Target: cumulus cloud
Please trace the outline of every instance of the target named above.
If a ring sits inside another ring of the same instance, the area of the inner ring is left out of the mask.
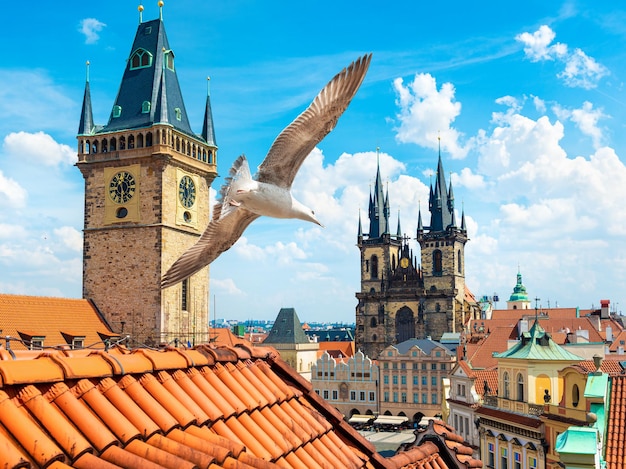
[[[72,251],[77,252],[82,252],[83,244],[83,237],[81,232],[72,227],[66,226],[62,226],[64,227],[57,228],[53,230],[54,235],[60,240],[63,245]]]
[[[6,200],[11,207],[16,208],[21,208],[26,205],[27,195],[27,191],[16,181],[5,176],[0,169],[0,200]]]
[[[396,139],[403,143],[414,143],[427,148],[437,148],[441,136],[441,147],[448,152],[454,158],[465,158],[470,147],[461,142],[463,135],[451,125],[461,112],[461,103],[455,100],[455,87],[450,83],[444,83],[438,90],[435,78],[427,73],[415,74],[413,81],[405,85],[402,78],[396,78],[393,83],[397,98],[396,103],[400,111],[396,116],[400,124],[396,131]]]
[[[571,112],[571,119],[578,127],[582,133],[591,137],[595,148],[597,149],[601,146],[603,139],[603,135],[602,131],[598,126],[599,119],[609,117],[603,113],[602,109],[594,109],[592,103],[585,101],[581,109],[576,109]]]
[[[211,274],[210,282],[211,288],[223,293],[230,295],[245,296],[245,292],[240,289],[232,278],[221,279]]]
[[[99,34],[103,29],[107,25],[94,18],[86,18],[81,20],[79,26],[78,31],[84,35],[86,44],[93,44],[97,43],[100,38]]]
[[[43,132],[31,133],[21,131],[16,133],[11,133],[4,138],[3,147],[8,156],[18,158],[22,160],[29,161],[46,166],[56,166],[60,164],[73,165],[77,160],[76,152],[67,145],[58,143],[49,135]]]
[[[599,80],[608,74],[608,70],[602,65],[579,48],[575,48],[571,53],[566,44],[559,43],[551,44],[557,35],[548,25],[543,25],[533,33],[525,32],[517,35],[515,39],[523,44],[526,57],[533,62],[546,61],[558,61],[564,65],[564,70],[556,75],[568,86],[588,89],[595,88]]]

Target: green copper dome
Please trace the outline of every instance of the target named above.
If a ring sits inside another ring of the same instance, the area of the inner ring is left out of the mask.
[[[510,302],[521,301],[529,301],[528,295],[525,287],[522,283],[522,276],[520,272],[518,272],[517,277],[517,283],[509,300]]]

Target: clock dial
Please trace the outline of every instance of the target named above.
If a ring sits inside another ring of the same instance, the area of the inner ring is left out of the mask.
[[[196,190],[195,185],[191,177],[186,175],[181,178],[179,185],[179,198],[182,205],[186,208],[191,208],[195,202],[196,194]]]
[[[403,268],[407,268],[409,266],[409,262],[408,258],[402,258],[400,261],[400,266]]]
[[[124,171],[120,171],[111,178],[108,189],[110,198],[115,202],[119,204],[128,202],[134,195],[136,188],[136,181],[134,177],[130,172]]]

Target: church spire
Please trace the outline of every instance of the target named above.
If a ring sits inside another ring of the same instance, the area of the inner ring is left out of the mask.
[[[431,215],[431,220],[429,228],[431,232],[444,232],[453,222],[453,215],[454,207],[452,185],[449,189],[446,183],[444,170],[441,155],[441,150],[439,144],[439,152],[437,170],[435,177],[434,190],[431,181],[429,208]]]
[[[209,145],[216,146],[216,142],[211,105],[210,96],[210,77],[207,77],[207,96],[206,101],[204,118],[202,131],[201,135]]]
[[[90,92],[89,77],[89,69],[90,63],[88,60],[86,63],[86,81],[83,101],[80,120],[78,132],[78,135],[88,135],[92,134],[94,129],[92,108]]]
[[[380,170],[379,155],[379,150],[377,147],[377,171],[373,194],[370,194],[370,202],[369,213],[370,223],[369,238],[380,238],[384,234],[389,234],[389,206],[388,191],[385,196]]]
[[[400,239],[402,238],[401,224],[400,219],[400,211],[398,211],[398,219],[396,235],[397,238]]]

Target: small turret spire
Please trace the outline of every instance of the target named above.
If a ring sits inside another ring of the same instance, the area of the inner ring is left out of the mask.
[[[358,230],[357,237],[359,243],[361,240],[363,235],[362,231],[361,212],[359,207],[358,220]]]
[[[212,145],[217,146],[215,136],[215,132],[214,128],[210,97],[210,77],[207,77],[207,94],[202,132],[201,134],[208,144]]]
[[[138,7],[139,17],[139,23],[140,25],[143,21],[142,14],[144,9],[143,5],[140,4]]]
[[[398,217],[397,230],[396,235],[398,239],[401,239],[402,237],[401,225],[400,218],[400,212],[398,209]]]
[[[86,81],[83,102],[78,132],[78,135],[89,135],[93,133],[94,128],[92,108],[90,92],[89,77],[89,69],[90,63],[88,60],[86,63]]]
[[[424,229],[422,221],[421,210],[421,202],[419,202],[418,215],[418,224],[417,228],[418,234],[422,232],[423,232]]]
[[[463,231],[466,231],[466,226],[464,210],[464,202],[462,205],[462,214],[461,225],[460,229]]]
[[[160,12],[159,13],[159,18],[162,22],[163,18],[163,8],[164,2],[161,0],[159,0],[158,4]]]

